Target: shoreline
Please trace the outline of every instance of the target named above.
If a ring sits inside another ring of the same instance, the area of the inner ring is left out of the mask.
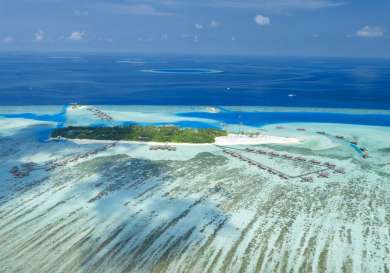
[[[216,137],[214,143],[186,143],[164,142],[153,142],[129,140],[105,140],[83,139],[75,139],[61,138],[62,140],[66,140],[80,145],[89,144],[107,144],[112,143],[127,144],[150,145],[148,146],[157,145],[185,146],[210,146],[217,145],[224,146],[247,145],[275,144],[287,145],[292,144],[296,144],[301,143],[301,139],[289,137],[284,137],[265,135],[261,135],[254,137],[245,136],[243,135],[229,134],[228,136]],[[49,138],[50,141],[55,141],[55,138]]]

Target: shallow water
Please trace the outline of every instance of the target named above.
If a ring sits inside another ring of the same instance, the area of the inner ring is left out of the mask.
[[[18,119],[12,119],[14,127],[7,129],[7,136],[0,139],[0,272],[148,272],[175,273],[232,272],[236,273],[263,272],[329,272],[334,273],[389,272],[390,256],[390,168],[389,144],[390,131],[389,127],[361,126],[315,123],[285,123],[283,131],[272,125],[248,128],[272,134],[299,137],[304,141],[297,145],[261,145],[256,148],[332,162],[346,169],[346,175],[332,174],[328,180],[314,176],[314,181],[309,183],[296,179],[286,181],[223,154],[220,148],[213,146],[179,146],[177,152],[152,152],[144,145],[120,144],[103,152],[75,161],[51,171],[41,169],[33,170],[29,176],[17,179],[8,172],[12,166],[32,161],[41,166],[47,162],[76,156],[100,148],[104,144],[89,144],[79,145],[69,142],[39,142],[40,133],[57,125],[40,120],[40,124],[18,126]],[[316,169],[309,165],[240,151],[246,156],[294,176]],[[365,160],[347,142],[316,134],[317,130],[325,130],[331,135],[340,134],[357,141],[370,151],[370,157]],[[82,110],[71,112],[67,110],[66,119],[90,120]],[[162,119],[175,119],[175,110],[166,110],[157,115]],[[305,132],[295,131],[300,127],[306,128]],[[111,107],[111,115],[115,115],[115,107]],[[146,118],[138,112],[138,120]]]
[[[312,112],[308,111],[304,112],[291,112],[287,111],[281,111],[253,112],[231,111],[222,111],[218,113],[196,112],[179,113],[178,115],[185,117],[213,119],[224,123],[233,124],[240,124],[252,126],[263,126],[269,124],[273,124],[293,122],[310,122],[325,123],[346,124],[367,125],[386,126],[390,126],[390,114],[359,114],[324,112]]]

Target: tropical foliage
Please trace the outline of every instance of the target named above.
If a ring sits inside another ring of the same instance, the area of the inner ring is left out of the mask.
[[[130,125],[132,126],[120,127],[68,127],[55,129],[52,134],[52,137],[62,137],[72,139],[83,139],[106,140],[121,140],[144,141],[163,142],[186,143],[214,143],[215,137],[228,135],[225,131],[217,129],[207,128],[196,129],[194,128],[181,128],[174,126],[148,126]]]

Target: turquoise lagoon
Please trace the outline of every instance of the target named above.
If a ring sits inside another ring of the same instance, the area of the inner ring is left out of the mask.
[[[195,273],[212,272],[335,272],[390,272],[390,112],[377,110],[309,109],[262,107],[148,106],[113,106],[52,106],[0,107],[0,272],[191,272]],[[245,146],[220,147],[213,145],[179,145],[176,152],[151,151],[146,143],[117,143],[93,142],[47,141],[50,132],[54,127],[71,125],[106,126],[128,124],[163,125],[172,124],[188,127],[219,127],[234,133],[247,132],[298,138],[301,143],[286,145],[271,144],[252,146],[254,149],[305,158],[306,162],[248,152]],[[290,179],[286,180],[228,155],[223,149],[238,152],[243,156],[289,175]],[[338,173],[331,169],[311,164],[310,160],[334,164],[344,173]],[[113,120],[102,120],[91,112],[92,107],[110,115]],[[18,178],[11,172],[14,167],[24,175]],[[368,157],[363,159],[361,147],[368,152]],[[300,176],[313,178],[311,182],[301,180]],[[320,177],[324,171],[330,177]]]

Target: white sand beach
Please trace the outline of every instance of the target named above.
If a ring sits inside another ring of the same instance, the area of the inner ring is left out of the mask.
[[[293,138],[265,135],[250,136],[234,134],[229,134],[226,136],[216,137],[214,143],[190,143],[156,142],[134,141],[128,141],[122,140],[118,141],[110,140],[71,139],[65,139],[67,140],[80,145],[87,144],[103,144],[112,143],[116,142],[122,144],[132,144],[155,145],[160,145],[162,144],[180,146],[199,146],[220,145],[224,146],[241,145],[250,145],[273,144],[281,144],[285,145],[292,144],[297,144],[302,141],[297,138]]]
[[[278,137],[280,136],[263,135],[251,136],[235,134],[228,134],[228,136],[217,137],[215,140],[215,144],[218,145],[228,146],[231,145],[251,145],[272,144],[297,144],[301,142],[298,138]]]

